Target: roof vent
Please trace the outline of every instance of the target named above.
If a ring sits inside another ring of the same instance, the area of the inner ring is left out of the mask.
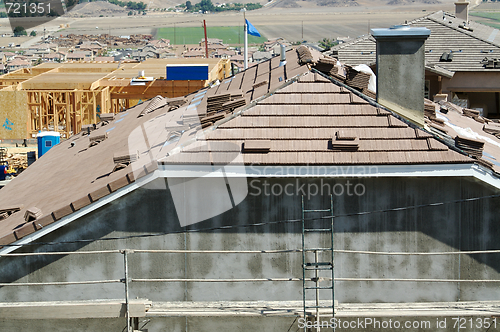
[[[2,220],[6,219],[11,215],[21,210],[19,209],[21,208],[11,208],[7,209],[1,209],[0,212],[0,220]]]
[[[112,172],[122,169],[126,167],[133,162],[137,161],[138,159],[138,153],[134,153],[136,154],[116,154],[113,158],[114,163],[115,165]]]
[[[182,106],[186,103],[186,101],[184,97],[178,97],[176,98],[169,98],[167,102],[167,104],[169,107],[168,111],[172,111]]]
[[[108,133],[106,132],[105,134],[97,135],[96,135],[89,137],[89,141],[90,141],[89,147],[95,146],[96,145],[108,138]]]
[[[335,151],[357,151],[359,148],[359,141],[358,137],[352,134],[350,134],[345,131],[339,130],[341,131],[337,131],[335,137],[332,138],[332,144],[331,149]]]
[[[444,52],[441,56],[439,61],[442,62],[451,62],[453,59],[453,52],[449,51],[451,52]]]
[[[500,68],[500,60],[496,58],[489,58],[485,57],[481,62],[485,67],[487,69],[491,69]]]
[[[24,218],[26,222],[31,222],[36,220],[42,216],[42,212],[39,208],[35,207],[30,207],[32,208],[27,209],[25,213]]]
[[[108,124],[109,122],[114,120],[115,114],[113,113],[104,113],[100,115],[100,118],[103,123]]]
[[[270,140],[245,140],[245,141],[242,146],[242,152],[245,153],[268,153],[270,150]]]
[[[97,128],[96,124],[91,124],[87,125],[83,125],[81,131],[83,136],[84,135],[89,135],[91,131],[95,130]]]

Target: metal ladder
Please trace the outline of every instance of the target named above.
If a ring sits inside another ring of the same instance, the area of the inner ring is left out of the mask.
[[[321,329],[320,309],[331,308],[332,318],[334,317],[334,229],[333,206],[333,195],[330,195],[330,208],[321,210],[311,210],[305,209],[304,198],[302,195],[302,258],[303,280],[303,310],[304,318],[309,322],[315,324],[317,332]],[[330,248],[308,247],[307,235],[311,233],[330,233]],[[320,300],[320,292],[331,291],[331,305],[321,305]],[[306,220],[306,214],[311,214],[313,213],[317,214],[322,213],[333,217],[326,219],[317,219],[309,221]],[[312,224],[316,220],[322,220],[318,224],[326,225],[321,228],[313,228],[306,226]],[[313,297],[315,301],[313,306],[307,303],[310,293],[314,293]],[[319,271],[331,271],[331,279],[326,277]],[[308,261],[308,252],[314,252],[314,261]],[[310,331],[307,326],[304,326],[304,331]],[[322,255],[322,261],[320,261],[320,252],[325,253]],[[313,313],[307,311],[314,308]],[[310,320],[315,317],[315,323]],[[325,282],[330,282],[326,285],[325,286]],[[309,275],[313,272],[313,276]]]

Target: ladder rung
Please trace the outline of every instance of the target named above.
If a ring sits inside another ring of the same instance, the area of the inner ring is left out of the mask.
[[[332,248],[303,248],[304,251],[331,251],[334,249]]]
[[[332,267],[316,267],[308,268],[304,267],[305,270],[332,270]]]
[[[312,289],[310,290],[319,289],[333,289],[333,287],[305,287],[305,289]]]
[[[305,266],[330,266],[333,264],[330,262],[316,262],[312,263],[305,263]]]
[[[307,306],[303,308],[305,308],[305,309],[320,308],[332,308],[333,310],[334,306]]]
[[[329,209],[325,209],[327,210],[302,210],[307,213],[316,212],[331,212],[331,210]]]
[[[304,232],[329,232],[333,230],[330,229],[304,229]]]

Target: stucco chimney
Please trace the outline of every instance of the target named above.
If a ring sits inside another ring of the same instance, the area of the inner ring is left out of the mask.
[[[464,22],[468,22],[468,10],[469,2],[461,1],[455,3],[455,14],[456,18],[463,20]]]
[[[377,102],[420,126],[424,126],[424,99],[425,77],[425,40],[430,36],[430,30],[426,28],[411,28],[407,26],[394,26],[387,29],[372,29],[371,33],[376,40],[377,53],[376,57],[377,71]]]

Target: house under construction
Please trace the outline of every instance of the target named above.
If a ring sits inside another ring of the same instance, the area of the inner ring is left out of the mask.
[[[81,130],[82,125],[97,123],[101,113],[116,113],[156,96],[171,97],[183,96],[206,86],[211,82],[230,76],[230,62],[225,59],[149,59],[143,62],[86,62],[64,63],[45,63],[32,68],[21,69],[0,77],[0,102],[3,106],[0,110],[0,139],[15,139],[34,138],[39,130],[51,130],[60,132],[62,137],[68,137]],[[178,76],[174,79],[167,78],[166,71],[167,66],[181,66],[208,65],[208,75],[202,79],[184,79]]]

